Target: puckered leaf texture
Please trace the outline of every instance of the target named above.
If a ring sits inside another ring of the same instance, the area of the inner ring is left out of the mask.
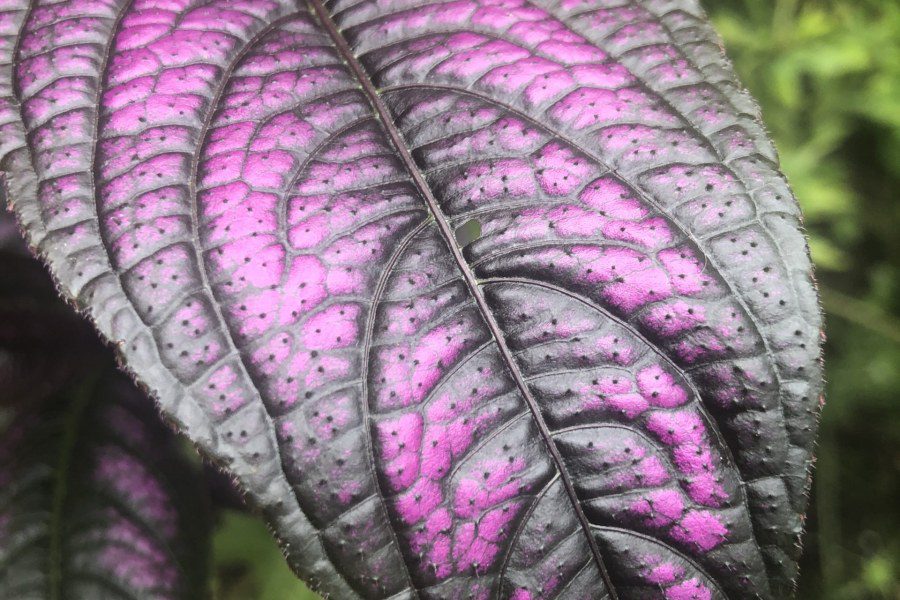
[[[0,235],[0,498],[0,598],[7,600],[123,599],[192,600],[205,597],[208,530],[198,465],[188,464],[171,434],[159,421],[150,402],[123,375],[117,374],[114,364],[94,335],[57,297],[46,274],[34,260],[22,255],[9,235]],[[11,217],[0,209],[0,231],[14,232]]]
[[[294,569],[316,589],[339,598],[587,598],[744,599],[788,597],[794,580],[821,392],[820,315],[799,214],[753,102],[737,82],[698,4],[692,0],[170,0],[4,0],[2,6],[2,162],[8,195],[31,239],[65,291],[119,347],[125,362],[197,444],[232,471],[272,524]],[[454,234],[464,223],[478,238],[462,247]]]

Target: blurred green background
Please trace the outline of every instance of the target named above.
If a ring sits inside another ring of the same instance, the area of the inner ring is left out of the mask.
[[[900,0],[705,0],[706,5],[742,80],[761,104],[765,120],[781,154],[783,167],[805,212],[827,320],[827,404],[821,424],[819,456],[808,521],[800,589],[802,600],[900,599],[900,367],[900,89]],[[264,526],[257,520],[233,511],[222,511],[214,545],[214,590],[218,600],[303,600],[317,598],[292,577]]]

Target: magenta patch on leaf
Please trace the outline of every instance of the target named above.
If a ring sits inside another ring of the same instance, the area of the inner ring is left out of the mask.
[[[673,536],[680,541],[695,545],[703,551],[708,551],[720,545],[725,541],[728,531],[720,520],[707,511],[692,511],[687,513],[673,530]]]

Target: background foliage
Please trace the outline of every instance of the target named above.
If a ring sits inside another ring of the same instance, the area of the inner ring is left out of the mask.
[[[741,78],[761,104],[766,122],[780,152],[784,169],[804,210],[827,317],[828,401],[821,426],[819,457],[806,538],[800,592],[802,600],[900,599],[900,400],[900,230],[900,23],[900,0],[705,0],[705,4],[724,40]],[[214,591],[219,600],[304,600],[316,598],[292,577],[263,524],[235,511],[222,511],[214,543]]]

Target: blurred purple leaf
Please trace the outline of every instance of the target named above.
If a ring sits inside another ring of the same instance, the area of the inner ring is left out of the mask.
[[[195,466],[187,464],[169,431],[160,425],[151,405],[124,376],[107,372],[106,376],[84,378],[46,398],[19,405],[0,442],[0,598],[18,599],[89,598],[114,598],[195,599],[204,597],[206,585],[206,550],[208,542],[208,522]]]

